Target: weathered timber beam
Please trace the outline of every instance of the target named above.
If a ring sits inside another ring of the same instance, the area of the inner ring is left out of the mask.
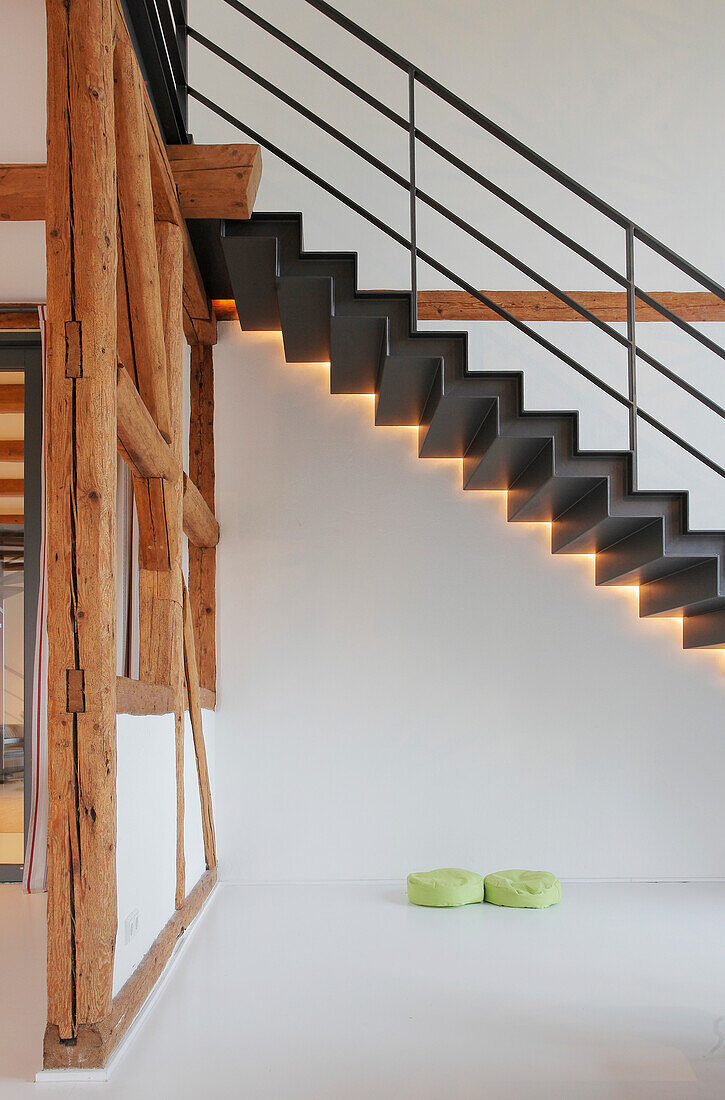
[[[24,384],[8,384],[4,385],[0,384],[0,412],[13,413],[22,413],[24,410]]]
[[[214,389],[213,366],[213,349],[206,345],[194,345],[191,349],[190,388],[189,475],[213,513],[215,508]],[[216,683],[216,551],[214,547],[198,547],[189,543],[189,581],[188,585],[194,626],[198,671],[201,686],[214,691]]]
[[[215,832],[211,792],[202,722],[201,703],[195,651],[194,631],[188,594],[184,584],[183,602],[184,614],[184,662],[189,711],[192,729],[195,752],[200,800],[205,857],[208,870],[217,866]]]
[[[56,1028],[47,1028],[44,1045],[44,1065],[46,1069],[77,1068],[97,1068],[105,1065],[125,1034],[160,977],[178,941],[197,916],[216,883],[217,875],[216,867],[203,874],[179,910],[175,912],[163,928],[134,972],[114,998],[111,1010],[106,1018],[92,1025],[86,1025],[79,1028],[77,1040],[73,1045],[62,1042]]]
[[[47,316],[46,456],[48,572],[48,766],[49,786],[47,937],[48,1036],[70,1053],[80,1034],[111,1015],[114,952],[117,926],[116,871],[116,652],[115,634],[116,482],[116,194],[113,71],[114,20],[111,0],[46,0],[48,195],[46,222]]]
[[[126,368],[119,364],[117,372],[117,432],[120,452],[139,478],[163,478],[169,481],[178,480],[181,471],[171,447],[162,436]]]
[[[155,237],[153,200],[142,80],[131,41],[127,34],[117,33],[113,62],[114,72],[116,146],[118,153],[118,199],[124,269],[139,391],[161,434],[170,440],[170,421],[163,322]]]
[[[124,677],[117,677],[117,714],[160,715],[174,713],[175,707],[172,688],[167,684],[161,684]],[[200,686],[199,693],[200,706],[204,710],[214,710],[216,705],[216,693]],[[184,710],[188,710],[188,694],[184,683],[183,700]]]
[[[24,441],[20,440],[0,439],[0,460],[11,462],[24,462]]]
[[[166,150],[182,216],[186,219],[205,218],[217,219],[221,218],[246,219],[250,217],[261,178],[262,164],[261,151],[259,145],[245,144],[167,146]],[[0,164],[0,221],[43,221],[46,213],[47,172],[45,164]]]
[[[0,478],[0,496],[5,496],[22,497],[24,494],[24,480],[21,478],[16,479],[8,478]]]
[[[1,304],[0,309],[0,331],[34,331],[39,330],[40,324],[37,306],[26,304],[19,305]]]
[[[188,476],[184,473],[184,531],[192,544],[198,548],[213,547],[218,544],[220,532],[217,520],[196,485]]]
[[[486,296],[521,321],[537,321],[580,322],[587,320],[548,292],[512,291],[485,291]],[[472,296],[463,291],[420,291],[418,295],[418,315],[420,320],[501,321],[499,315]],[[725,302],[714,294],[702,292],[649,291],[650,295],[688,322],[725,321]],[[627,319],[625,293],[614,292],[569,291],[569,295],[602,319],[610,323],[625,323]],[[239,319],[234,299],[216,299],[213,304],[218,321],[235,321]],[[638,300],[636,308],[636,321],[641,322],[666,322],[667,318],[650,306]]]
[[[223,218],[248,219],[252,212],[262,173],[262,157],[259,145],[243,144],[167,146],[167,153],[178,192],[180,207],[185,218]]]

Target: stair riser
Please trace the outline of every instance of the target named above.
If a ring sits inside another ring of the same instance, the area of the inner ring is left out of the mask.
[[[703,610],[703,606],[719,598],[718,569],[717,560],[711,559],[695,567],[674,573],[660,579],[641,586],[639,593],[641,616],[663,616]]]

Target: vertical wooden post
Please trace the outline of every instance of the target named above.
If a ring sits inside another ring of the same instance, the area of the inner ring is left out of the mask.
[[[213,512],[215,508],[214,398],[213,349],[209,344],[194,344],[191,348],[191,373],[189,455],[189,475]],[[189,544],[189,591],[194,627],[195,643],[200,686],[215,692],[216,686],[216,652],[215,643],[216,621],[216,551],[213,547],[199,548]]]
[[[47,113],[48,145],[47,264],[48,375],[47,400],[48,664],[49,846],[48,885],[48,1021],[46,1045],[75,1039],[110,1013],[116,926],[116,657],[115,634],[116,371],[116,190],[113,81],[113,18],[111,0],[46,0],[48,43]]]
[[[181,909],[185,899],[184,806],[184,711],[183,609],[182,541],[183,537],[183,483],[180,476],[175,484],[164,484],[164,495],[171,568],[168,577],[167,604],[168,614],[164,617],[169,636],[159,638],[160,643],[165,641],[170,651],[170,681],[173,692],[175,720],[175,746],[177,809],[176,836],[176,908]],[[161,222],[156,225],[156,242],[166,351],[171,447],[178,469],[182,468],[183,366],[183,242],[181,229],[173,223]],[[167,578],[163,574],[157,577],[157,586]]]

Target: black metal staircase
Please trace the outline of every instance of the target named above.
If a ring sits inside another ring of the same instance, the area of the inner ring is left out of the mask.
[[[213,232],[200,241],[200,263],[211,279],[210,292],[224,298],[232,287],[242,328],[282,330],[286,357],[291,362],[330,361],[332,393],[375,393],[377,424],[419,425],[419,455],[462,459],[464,489],[507,489],[510,521],[551,521],[553,553],[596,553],[596,583],[640,585],[640,615],[683,615],[685,648],[725,646],[725,592],[720,574],[725,553],[725,532],[689,530],[688,493],[638,491],[638,424],[643,421],[724,479],[725,470],[714,457],[640,406],[637,391],[638,365],[642,363],[723,420],[725,409],[643,348],[636,335],[637,301],[649,306],[699,348],[724,361],[725,348],[641,288],[635,274],[637,248],[644,248],[725,302],[725,288],[638,225],[323,0],[302,1],[405,74],[409,101],[405,117],[239,0],[224,0],[225,4],[400,129],[407,143],[408,173],[405,177],[309,108],[195,28],[186,25],[180,0],[133,0],[136,6],[157,11],[157,37],[165,36],[170,76],[166,80],[185,115],[187,95],[240,131],[407,250],[411,261],[410,292],[358,291],[356,254],[303,252],[301,214],[255,214],[250,221],[222,225],[222,248]],[[629,425],[628,451],[581,451],[576,411],[534,412],[525,410],[523,373],[469,370],[466,333],[420,331],[417,322],[417,280],[420,261],[487,306],[494,313],[627,410]],[[252,119],[236,117],[195,86],[180,84],[187,40],[221,60],[409,193],[409,223],[402,233],[259,132]],[[420,246],[416,218],[421,203],[558,299],[627,353],[627,392],[618,391],[536,329],[517,318]],[[421,145],[627,292],[627,334],[612,326],[476,226],[471,225],[418,185],[415,157]],[[621,269],[607,262],[450,151],[417,123],[416,91],[421,86],[578,199],[623,234]],[[171,3],[173,32],[164,33],[163,5]]]

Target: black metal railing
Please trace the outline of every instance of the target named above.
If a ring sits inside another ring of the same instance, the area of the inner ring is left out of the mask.
[[[188,95],[286,163],[410,252],[411,264],[411,328],[417,330],[418,262],[422,261],[629,410],[629,448],[632,453],[633,489],[637,485],[638,423],[645,422],[724,478],[725,468],[639,406],[637,392],[637,363],[642,361],[724,420],[725,409],[637,344],[636,307],[639,300],[716,356],[725,360],[725,349],[639,286],[636,280],[636,247],[637,241],[725,303],[725,289],[651,234],[471,106],[439,82],[323,0],[303,1],[407,75],[408,115],[403,116],[238,0],[223,2],[407,133],[408,141],[408,175],[402,175],[346,134],[193,27],[186,27],[188,37],[317,127],[409,193],[409,231],[406,237],[253,128],[249,122],[236,117],[193,86],[187,86]],[[628,378],[626,397],[570,355],[419,246],[417,220],[419,203],[425,205],[570,308],[626,350]],[[416,157],[418,145],[423,145],[626,291],[626,333],[622,333],[496,241],[463,219],[417,184]],[[416,90],[424,88],[624,231],[624,274],[458,157],[418,126],[416,118]]]
[[[188,143],[187,52],[187,0],[121,0],[125,15],[161,127],[168,143],[183,144]]]

